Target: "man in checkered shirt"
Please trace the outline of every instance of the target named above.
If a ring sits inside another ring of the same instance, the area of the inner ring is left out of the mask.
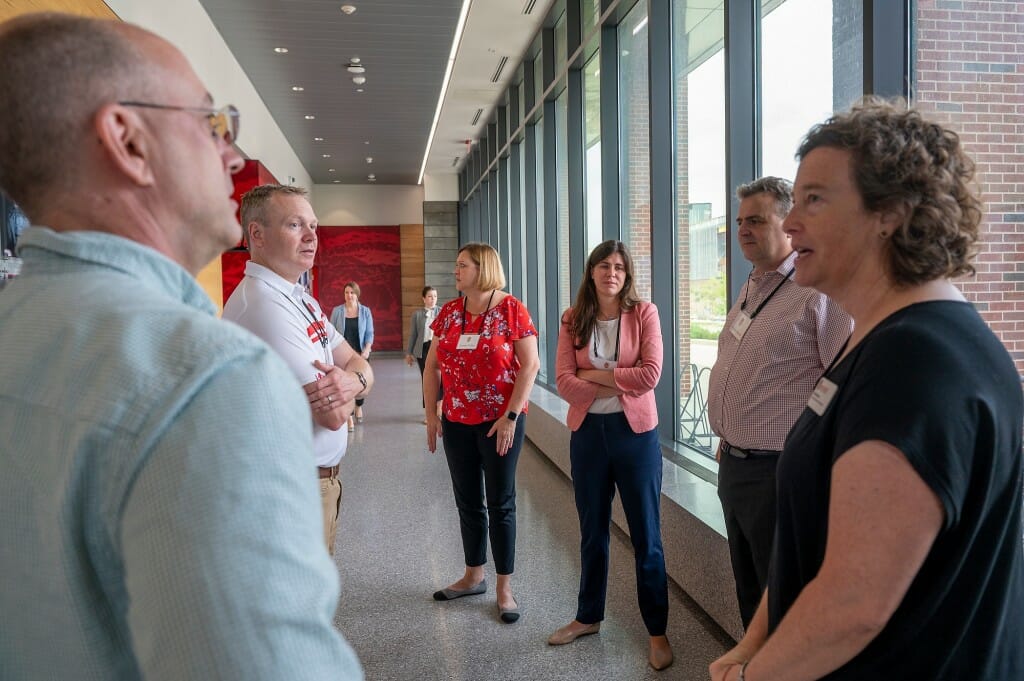
[[[745,258],[752,263],[753,269],[728,315],[718,342],[718,355],[710,377],[708,408],[712,429],[721,439],[716,457],[719,461],[719,497],[723,507],[740,612],[744,628],[750,623],[764,591],[775,526],[775,467],[787,434],[804,408],[816,382],[837,355],[852,331],[852,320],[825,295],[792,282],[795,254],[782,224],[792,206],[792,184],[786,180],[768,176],[738,187],[737,236]]]

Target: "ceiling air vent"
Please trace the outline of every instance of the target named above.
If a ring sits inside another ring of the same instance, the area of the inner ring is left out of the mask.
[[[457,156],[453,159],[451,166],[454,167],[457,165],[461,157]]]
[[[482,116],[483,110],[482,108],[476,110],[476,112],[471,122],[471,125],[476,125]]]
[[[537,4],[537,0],[527,0],[527,1],[522,11],[522,14],[527,15],[531,14],[535,8],[536,4]]]
[[[491,83],[498,83],[502,74],[503,70],[508,62],[508,56],[503,56],[498,63],[497,67],[494,73],[491,78]]]

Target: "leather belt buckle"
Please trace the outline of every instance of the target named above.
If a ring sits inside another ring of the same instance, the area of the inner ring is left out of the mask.
[[[746,450],[733,446],[728,443],[723,441],[723,450],[728,454],[737,458],[746,459],[751,455]]]

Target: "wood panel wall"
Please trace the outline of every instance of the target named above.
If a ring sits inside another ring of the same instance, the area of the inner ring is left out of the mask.
[[[424,228],[422,224],[402,224],[400,229],[401,278],[402,298],[402,314],[403,348],[407,348],[410,331],[410,322],[412,313],[423,305],[422,298],[420,294],[425,281],[424,246]]]

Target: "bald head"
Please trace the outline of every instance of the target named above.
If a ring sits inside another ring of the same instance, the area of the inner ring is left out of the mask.
[[[4,92],[4,104],[0,109],[0,187],[33,218],[51,193],[68,189],[76,184],[76,159],[84,141],[91,133],[91,116],[103,105],[120,99],[143,98],[155,79],[147,78],[154,68],[145,48],[161,39],[136,27],[109,20],[92,19],[62,14],[29,14],[0,24],[0,92]]]

